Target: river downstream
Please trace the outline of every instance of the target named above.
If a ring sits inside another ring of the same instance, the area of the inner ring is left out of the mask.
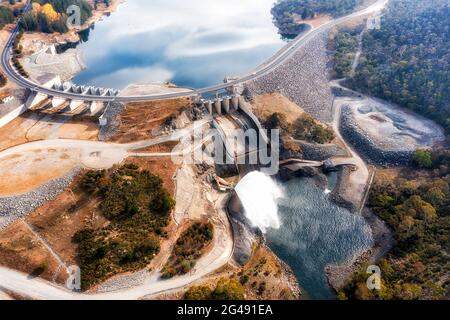
[[[90,30],[82,35],[84,42],[78,45],[88,69],[79,73],[74,79],[75,83],[122,89],[130,83],[145,83],[157,81],[167,81],[180,86],[196,88],[204,87],[222,82],[225,76],[234,76],[248,73],[268,59],[285,44],[273,23],[270,11],[275,0],[216,0],[212,1],[190,0],[126,0],[110,17],[105,17]]]
[[[78,45],[88,68],[74,78],[75,83],[122,89],[132,83],[145,83],[157,81],[167,81],[182,87],[201,88],[222,82],[225,76],[232,76],[250,73],[285,45],[272,21],[270,10],[275,0],[219,0],[211,1],[189,0],[129,0],[119,6],[118,10],[83,35],[84,41]],[[269,247],[292,268],[300,285],[311,299],[334,299],[335,295],[328,285],[325,273],[326,265],[343,263],[354,255],[371,247],[373,243],[371,229],[362,216],[356,215],[332,202],[327,192],[317,186],[311,179],[297,178],[280,184],[283,197],[277,198],[278,212],[276,217],[268,215],[259,223],[267,227],[266,236]],[[256,189],[261,190],[261,185],[253,187],[250,182],[248,190],[257,195]],[[329,188],[333,190],[336,174],[330,176],[331,183]],[[256,211],[254,217],[261,215],[261,210]]]
[[[325,271],[326,265],[343,263],[354,255],[373,246],[372,233],[370,227],[363,218],[333,203],[329,198],[329,194],[317,186],[310,178],[297,178],[281,184],[284,195],[278,202],[279,209],[278,213],[281,225],[280,229],[268,229],[266,236],[268,244],[276,255],[290,265],[294,272],[301,287],[306,291],[306,295],[312,299],[335,299],[335,294],[328,285]],[[333,174],[330,178],[332,182],[330,188],[331,190],[337,175]]]
[[[330,191],[335,188],[337,180],[337,173],[328,174],[328,188],[318,187],[313,178],[294,178],[286,182],[277,181],[261,172],[254,171],[247,174],[234,189],[240,200],[247,218],[253,226],[259,228],[265,235],[268,245],[275,254],[292,268],[305,297],[313,299],[335,299],[335,294],[328,284],[325,268],[329,265],[339,265],[345,262],[373,246],[373,240],[371,228],[363,217],[337,205],[330,198]]]

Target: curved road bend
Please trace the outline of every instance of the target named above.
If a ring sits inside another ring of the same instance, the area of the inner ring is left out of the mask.
[[[70,291],[64,287],[60,286],[39,278],[32,278],[28,275],[8,268],[0,267],[0,291],[4,289],[30,298],[48,300],[136,300],[146,296],[153,295],[161,293],[186,286],[217,270],[227,263],[232,257],[234,246],[233,242],[228,239],[232,238],[231,231],[231,227],[224,211],[219,209],[225,205],[225,198],[220,200],[216,207],[217,210],[221,210],[222,214],[220,218],[225,225],[227,236],[224,236],[223,233],[215,232],[213,249],[207,255],[202,257],[197,263],[195,268],[191,273],[167,280],[160,280],[158,273],[154,273],[139,285],[126,289],[104,293],[92,294],[79,293]]]
[[[0,267],[0,289],[5,289],[29,297],[54,300],[65,299],[138,299],[145,296],[164,292],[183,287],[218,269],[228,262],[232,255],[234,245],[228,241],[218,241],[209,255],[201,258],[194,272],[190,274],[165,281],[158,281],[156,274],[151,279],[147,279],[143,284],[129,289],[107,293],[92,295],[75,293],[44,280],[36,278],[31,278],[27,275],[12,269]],[[274,70],[279,64],[288,59],[302,46],[315,36],[339,24],[360,16],[372,13],[382,9],[389,0],[381,0],[365,9],[345,17],[334,20],[316,29],[312,30],[293,41],[290,45],[290,49],[280,51],[279,56],[259,71],[233,82],[205,88],[191,94],[183,93],[130,97],[106,97],[96,97],[92,96],[88,98],[76,94],[64,93],[40,87],[28,80],[17,75],[9,62],[10,46],[17,32],[16,28],[2,54],[2,64],[7,74],[21,86],[50,95],[77,99],[111,101],[134,101],[157,100],[178,97],[192,96],[198,93],[204,93],[224,89],[232,85],[258,78]]]
[[[266,63],[256,69],[256,71],[237,80],[227,83],[220,84],[196,90],[171,93],[158,94],[134,96],[123,96],[107,97],[88,95],[84,95],[76,93],[64,92],[52,89],[46,88],[27,79],[18,74],[11,63],[12,44],[19,31],[18,26],[15,27],[2,52],[1,57],[1,63],[6,75],[20,86],[25,88],[51,96],[74,100],[97,101],[109,102],[114,101],[123,102],[159,100],[173,98],[198,96],[207,93],[219,91],[235,85],[239,85],[251,80],[257,79],[271,72],[284,62],[293,56],[297,50],[301,48],[316,36],[340,24],[351,20],[355,18],[376,12],[384,8],[384,7],[389,0],[380,0],[370,6],[360,11],[351,14],[347,16],[332,20],[314,29],[311,29],[298,37],[281,50]],[[29,3],[26,8],[30,8]]]
[[[223,209],[226,204],[226,196],[221,196],[213,203],[217,214],[214,218],[215,228],[222,231],[216,232],[213,241],[213,249],[198,261],[193,271],[188,274],[168,280],[160,280],[158,271],[152,272],[141,284],[126,289],[96,294],[85,294],[69,291],[65,287],[37,278],[33,278],[21,272],[0,266],[0,292],[4,290],[35,299],[57,300],[61,299],[74,300],[90,300],[97,299],[102,300],[109,299],[116,300],[120,299],[133,300],[183,287],[219,269],[231,259],[234,248],[234,244],[231,226],[226,213]],[[103,142],[93,141],[58,139],[32,142],[17,146],[0,152],[0,158],[20,152],[45,148],[72,148],[90,151],[114,150],[123,152],[118,157],[124,156],[127,150],[136,149],[159,144],[168,141],[175,141],[186,136],[186,130],[180,130],[180,133],[150,140],[126,144],[111,144]],[[169,156],[172,154],[144,153],[137,156]],[[206,123],[207,119],[199,124],[191,126],[189,130],[193,130],[199,125]],[[133,152],[127,154],[133,157]],[[184,154],[184,150],[179,152]]]

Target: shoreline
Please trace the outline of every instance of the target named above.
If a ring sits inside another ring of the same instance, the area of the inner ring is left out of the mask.
[[[342,263],[327,265],[325,269],[328,285],[337,293],[347,284],[353,274],[359,271],[365,265],[369,265],[374,264],[386,254],[393,247],[393,237],[392,232],[382,220],[372,213],[370,209],[365,208],[363,215],[364,219],[370,226],[374,240],[373,245],[369,248],[356,253]]]
[[[301,285],[297,279],[293,270],[290,265],[283,260],[274,253],[272,249],[268,246],[264,236],[263,240],[265,240],[260,244],[268,250],[273,257],[275,261],[276,261],[281,265],[282,271],[286,276],[288,280],[287,285],[298,300],[310,300],[308,294]]]
[[[361,215],[369,226],[372,233],[373,242],[372,246],[364,250],[354,253],[352,256],[340,263],[328,264],[325,268],[325,273],[329,287],[337,293],[349,281],[351,276],[366,264],[371,264],[375,263],[385,255],[393,247],[393,237],[392,232],[385,223],[368,208],[365,203],[357,204],[345,199],[342,188],[345,188],[345,183],[350,173],[349,170],[344,169],[338,173],[336,186],[330,195],[330,200],[340,206],[348,209],[352,214]],[[371,185],[367,184],[366,195],[370,192]],[[360,209],[357,209],[358,205],[360,205]]]
[[[78,40],[74,42],[78,42],[81,40],[79,36],[79,33],[86,30],[90,28],[102,20],[104,16],[108,16],[117,10],[119,6],[125,2],[127,0],[111,0],[111,4],[103,9],[104,10],[95,10],[93,7],[92,15],[81,27],[79,30],[69,30],[69,32],[67,33],[75,32],[78,38]]]
[[[351,276],[366,264],[370,265],[375,263],[380,259],[392,248],[393,242],[393,236],[391,231],[383,221],[365,206],[361,210],[360,214],[369,226],[372,234],[373,244],[366,249],[353,253],[350,257],[339,263],[330,263],[325,267],[324,272],[329,287],[336,295],[342,287],[351,279]],[[342,189],[351,171],[345,169],[338,172],[336,185],[329,196],[330,201],[341,207],[348,209],[353,214],[358,215],[359,205],[351,202],[343,197]],[[311,178],[316,185],[323,185],[319,173]],[[278,259],[282,261],[275,253],[273,253]],[[296,280],[300,289],[301,284]],[[290,269],[289,264],[283,261]],[[302,294],[306,293],[302,289]]]
[[[34,31],[30,32],[25,32],[21,43],[24,48],[23,56],[20,60],[25,69],[30,75],[31,78],[40,83],[39,79],[48,78],[48,75],[59,76],[64,81],[70,81],[79,73],[87,68],[82,53],[76,46],[81,40],[80,33],[92,27],[99,22],[105,17],[116,11],[120,4],[124,3],[126,0],[113,0],[109,6],[102,5],[98,10],[93,8],[91,17],[78,29],[71,29],[65,33],[46,33]],[[67,49],[60,53],[57,50],[62,46],[68,46]]]

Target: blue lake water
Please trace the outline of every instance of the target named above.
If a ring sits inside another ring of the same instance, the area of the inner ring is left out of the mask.
[[[279,215],[281,222],[281,229],[269,229],[266,235],[269,247],[273,250],[275,254],[291,266],[301,286],[311,299],[332,299],[336,296],[328,286],[324,268],[329,264],[339,263],[346,260],[362,250],[368,249],[373,244],[371,229],[362,217],[354,214],[330,201],[327,195],[309,179],[301,178],[282,183],[284,198],[279,201]],[[331,181],[335,181],[336,176],[332,174]]]
[[[168,81],[181,86],[198,88],[222,82],[225,76],[234,76],[248,73],[269,58],[285,44],[273,23],[270,10],[275,0],[126,0],[117,10],[97,24],[89,33],[88,41],[78,44],[88,69],[81,72],[74,78],[74,83],[87,84],[121,89],[131,83],[144,83],[156,81]]]

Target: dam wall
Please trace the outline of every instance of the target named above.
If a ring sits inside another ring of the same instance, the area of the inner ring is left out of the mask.
[[[332,120],[332,107],[334,98],[329,83],[329,75],[328,65],[331,59],[328,55],[326,46],[328,37],[328,33],[325,32],[322,36],[318,36],[311,40],[297,51],[293,56],[284,62],[272,71],[258,78],[245,83],[245,91],[250,97],[267,93],[279,92],[301,107],[315,118],[322,122],[330,123]]]
[[[28,110],[27,106],[24,104],[22,104],[17,107],[14,108],[0,117],[0,128],[6,125],[18,117],[26,111]]]
[[[265,130],[262,126],[259,120],[253,113],[249,105],[242,96],[236,95],[232,96],[227,96],[210,100],[206,100],[204,99],[200,100],[199,105],[201,105],[212,115],[219,115],[228,114],[234,111],[240,111],[243,116],[251,123],[252,127],[258,131],[263,143],[268,144],[270,142]]]

